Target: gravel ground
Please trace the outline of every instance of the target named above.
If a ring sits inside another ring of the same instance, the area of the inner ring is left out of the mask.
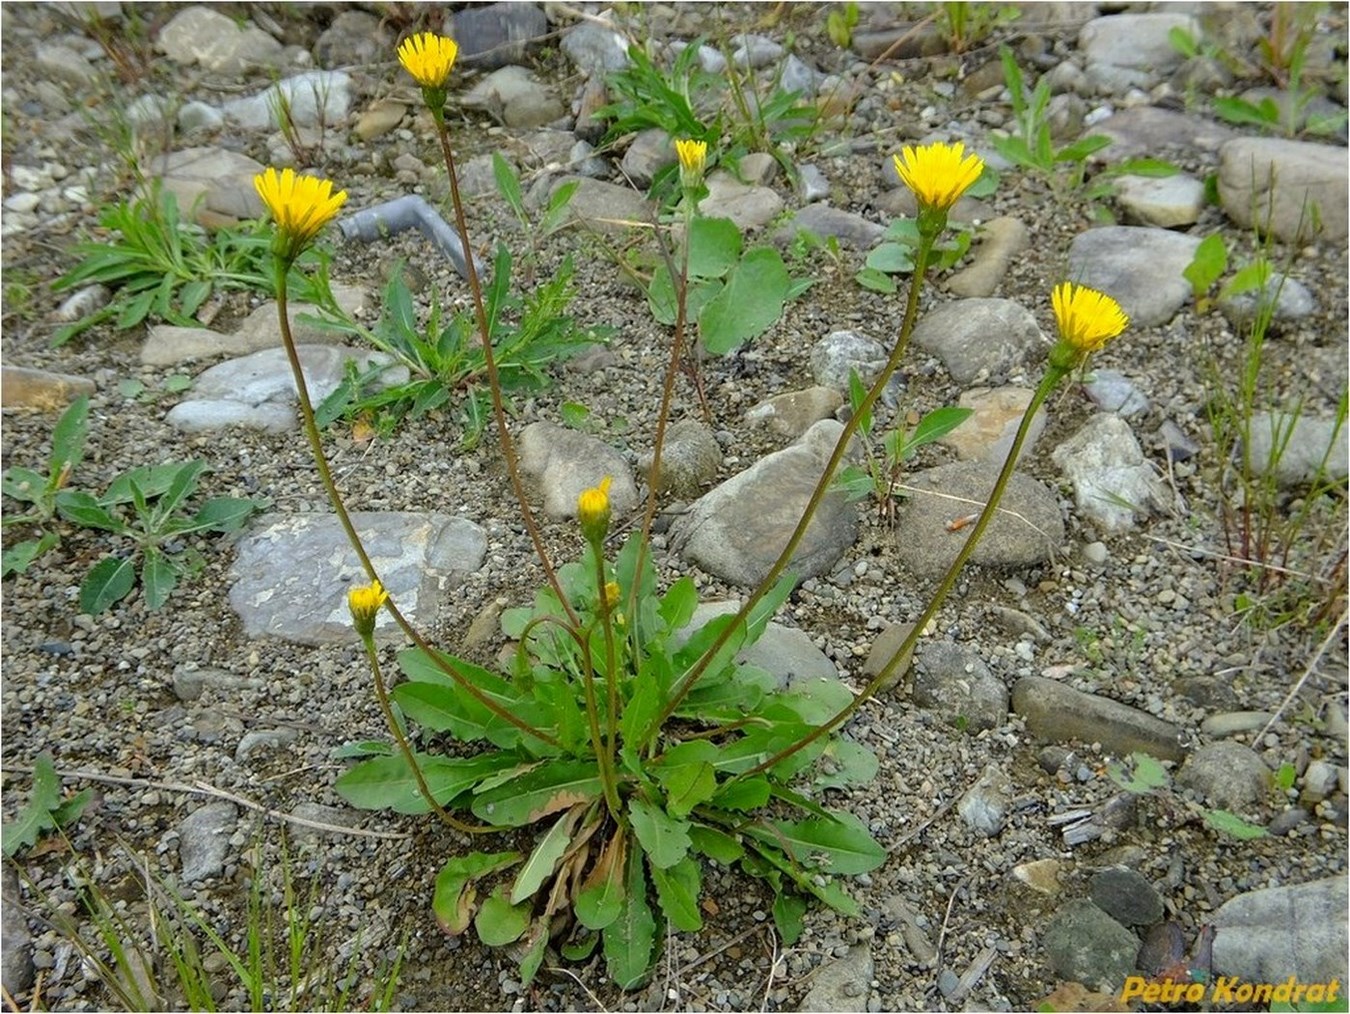
[[[1097,809],[1118,793],[1091,744],[1058,776],[1037,763],[1043,746],[1016,717],[973,736],[909,699],[908,682],[864,706],[851,730],[882,759],[876,783],[833,800],[863,817],[893,856],[853,889],[865,914],[855,921],[814,909],[798,944],[782,947],[758,884],[721,870],[706,885],[719,910],[700,934],[670,937],[651,985],[625,996],[606,984],[599,961],[545,973],[523,994],[509,957],[440,933],[429,913],[430,886],[442,861],[469,844],[425,820],[364,814],[358,828],[399,837],[288,831],[291,870],[314,896],[326,954],[353,958],[363,979],[407,942],[398,1002],[407,1009],[797,1009],[821,967],[865,943],[874,965],[859,1002],[883,1010],[947,1007],[1033,1008],[1056,982],[1039,941],[1055,902],[1025,896],[1009,884],[1016,865],[1057,858],[1063,899],[1083,896],[1094,871],[1125,863],[1152,882],[1190,941],[1221,903],[1249,889],[1314,880],[1346,870],[1345,787],[1314,807],[1310,822],[1291,835],[1242,842],[1216,834],[1167,797],[1140,798],[1133,822],[1074,849],[1047,818],[1069,809]],[[133,923],[146,920],[141,870],[172,883],[230,938],[238,940],[250,883],[259,874],[280,898],[279,825],[241,807],[220,877],[191,885],[178,881],[180,825],[211,796],[181,790],[198,785],[284,813],[337,804],[335,747],[383,732],[357,645],[313,648],[244,637],[228,603],[229,540],[201,541],[205,567],[156,612],[137,595],[95,618],[77,613],[79,579],[109,548],[96,533],[71,529],[59,550],[3,585],[3,809],[10,820],[26,797],[34,757],[51,750],[59,768],[107,774],[68,842],[20,857],[28,897],[73,913],[80,895],[74,859]],[[1005,682],[1049,673],[1197,732],[1206,716],[1240,710],[1275,711],[1312,660],[1318,639],[1307,630],[1254,628],[1234,613],[1245,578],[1213,560],[1225,545],[1221,489],[1203,408],[1239,361],[1240,341],[1220,314],[1196,315],[1188,306],[1168,326],[1132,330],[1096,360],[1131,377],[1154,405],[1134,427],[1142,440],[1169,419],[1198,439],[1201,455],[1171,471],[1169,509],[1129,534],[1107,539],[1104,561],[1088,562],[1081,550],[1100,536],[1076,516],[1048,454],[1092,414],[1076,387],[1059,396],[1029,471],[1062,493],[1071,551],[1040,568],[966,572],[932,635],[970,648]],[[276,511],[325,510],[325,498],[303,440],[242,430],[186,437],[163,422],[177,395],[125,399],[117,384],[135,376],[153,393],[174,370],[140,366],[141,333],[100,328],[56,351],[49,347],[52,280],[73,264],[68,248],[118,190],[121,164],[101,131],[80,130],[54,153],[25,102],[43,75],[29,60],[51,14],[11,4],[4,12],[5,163],[97,167],[96,200],[3,241],[5,362],[82,375],[97,383],[82,483],[93,489],[130,466],[200,455],[211,463],[205,494],[269,497]],[[464,451],[453,419],[436,414],[403,424],[391,438],[362,442],[340,428],[329,439],[339,483],[361,510],[436,510],[473,519],[489,533],[486,565],[447,595],[434,636],[452,649],[483,610],[525,601],[541,578],[515,510],[495,439]],[[550,390],[518,406],[513,426],[558,418],[564,401],[581,401],[604,426],[597,432],[635,460],[648,447],[667,340],[597,238],[566,231],[541,250],[541,277],[571,252],[577,263],[583,322],[615,328],[611,365],[590,374],[563,367]],[[1007,97],[943,97],[924,59],[868,67],[823,39],[824,7],[803,4],[772,29],[821,66],[856,78],[866,94],[847,130],[815,141],[848,143],[848,157],[822,158],[836,193],[857,195],[853,209],[885,223],[873,200],[891,187],[889,155],[902,140],[927,133],[913,112],[938,102],[926,123],[1003,121]],[[725,456],[722,480],[774,447],[743,415],[766,396],[812,384],[804,350],[830,330],[855,326],[879,337],[896,332],[900,303],[859,289],[847,253],[842,266],[821,255],[803,264],[818,281],[770,332],[733,360],[706,363],[707,393]],[[867,510],[861,537],[835,572],[798,588],[779,619],[804,629],[854,684],[879,628],[920,612],[929,588],[902,573],[892,554],[901,533]],[[1320,306],[1270,342],[1264,375],[1283,398],[1301,392],[1320,412],[1332,407],[1345,379],[1346,251],[1326,244],[1290,252]],[[1049,333],[1048,296],[1072,239],[1108,208],[1010,171],[988,209],[1022,219],[1032,238],[999,290],[1033,310]],[[1281,720],[1251,746],[1272,769],[1322,758],[1345,765],[1346,643],[1337,637]],[[435,164],[433,140],[421,121],[368,152],[317,167],[342,180],[356,208],[401,191],[378,167],[407,151]],[[463,301],[464,287],[420,240],[404,236],[382,247],[341,246],[336,278],[377,287],[397,254],[420,265],[432,291]],[[96,1010],[111,1001],[58,933],[34,925],[45,1007]],[[756,24],[765,9],[721,5],[638,9],[645,31],[687,38]],[[1012,779],[1013,803],[1006,827],[992,839],[968,828],[951,805],[992,765]],[[907,411],[954,403],[961,392],[936,359],[917,352],[904,368]],[[44,462],[52,416],[17,411],[4,415],[4,466]],[[479,248],[524,242],[495,199],[471,205]],[[466,158],[516,141],[473,114],[455,126]],[[327,8],[266,8],[292,38],[312,41]],[[939,989],[992,947],[993,963],[964,998]],[[210,84],[158,62],[152,83],[190,95]],[[290,730],[279,746],[235,757],[244,733]],[[579,85],[551,50],[539,67],[566,95]],[[579,550],[571,525],[546,526],[555,559]],[[1076,22],[1044,33],[1050,53],[1072,53]],[[1006,608],[1034,617],[1047,636],[1039,640],[1007,625]],[[94,102],[126,103],[134,91],[106,77]],[[259,134],[217,138],[267,161]],[[181,683],[192,670],[207,670],[205,692],[185,700]],[[695,572],[706,598],[739,593]],[[224,307],[217,328],[252,308],[243,298]],[[1229,245],[1251,254],[1252,238],[1225,225]],[[1273,795],[1252,816],[1265,821],[1285,808]],[[667,579],[685,569],[657,545]],[[467,652],[486,663],[500,646],[495,640]],[[1200,232],[1223,226],[1221,213],[1207,208]],[[964,60],[972,69],[996,57],[987,47]],[[152,9],[148,22],[161,25],[174,8]],[[221,1004],[247,1003],[233,986]],[[925,307],[948,298],[927,289]]]

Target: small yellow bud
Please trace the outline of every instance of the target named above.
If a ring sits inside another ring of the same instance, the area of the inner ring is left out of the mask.
[[[692,189],[698,186],[702,181],[706,165],[707,147],[706,142],[690,139],[676,139],[675,144],[680,166],[682,186],[686,189]]]
[[[577,516],[584,536],[592,543],[597,543],[603,540],[609,525],[611,514],[609,491],[613,479],[607,475],[597,486],[583,491],[578,497]]]
[[[359,635],[364,639],[372,637],[378,612],[388,600],[388,594],[377,579],[370,585],[351,588],[348,593],[348,602],[354,625]]]

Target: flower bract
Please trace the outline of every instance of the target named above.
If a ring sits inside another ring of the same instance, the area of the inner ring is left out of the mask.
[[[373,633],[378,612],[388,600],[388,594],[377,579],[369,585],[350,588],[348,595],[348,604],[357,632],[364,638],[370,637]]]
[[[904,147],[901,154],[893,157],[895,168],[900,178],[911,190],[922,208],[946,211],[977,181],[984,169],[984,161],[976,154],[964,154],[964,144],[936,142],[928,145]]]
[[[254,177],[255,188],[277,224],[281,249],[293,255],[308,244],[319,231],[334,217],[347,198],[346,191],[333,192],[333,181],[296,173],[289,167],[279,173],[273,167]]]
[[[398,58],[404,69],[424,88],[443,89],[457,56],[458,46],[454,39],[429,32],[424,32],[409,37],[398,48]]]
[[[1130,321],[1115,299],[1101,292],[1069,282],[1062,282],[1052,291],[1052,303],[1061,340],[1082,354],[1099,350],[1105,343],[1121,334]]]

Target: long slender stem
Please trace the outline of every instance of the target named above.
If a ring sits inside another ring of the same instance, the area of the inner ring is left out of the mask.
[[[511,485],[521,511],[522,518],[546,577],[571,621],[579,627],[581,623],[564,592],[543,542],[542,535],[525,492],[514,443],[510,433],[482,290],[470,242],[467,224],[457,180],[457,173],[443,111],[433,111],[443,156],[446,164],[457,230],[464,251],[468,280],[475,309],[500,445]]]
[[[914,646],[949,594],[966,562],[974,551],[993,517],[1017,462],[1032,421],[1046,399],[1065,375],[1065,371],[1051,366],[1036,390],[1023,416],[1010,449],[985,505],[965,542],[950,566],[925,610],[915,622],[910,632],[880,671],[848,705],[805,737],[745,772],[746,777],[769,769],[832,731],[845,721],[889,679],[901,661]]]
[[[819,506],[828,491],[836,470],[863,418],[869,414],[904,356],[916,319],[920,291],[932,249],[939,233],[935,230],[923,230],[920,235],[905,312],[895,346],[887,362],[858,408],[845,424],[833,451],[789,540],[765,576],[741,607],[732,623],[727,625],[672,692],[653,728],[661,728],[705,671],[709,664],[758,602],[776,583],[789,564]]]
[[[597,545],[595,553],[597,591],[600,607],[600,619],[605,642],[606,660],[607,708],[607,725],[608,739],[606,748],[609,755],[611,768],[615,765],[617,746],[618,703],[617,658],[613,626],[613,612],[619,603],[610,602],[606,594],[606,586],[604,558]]]
[[[444,809],[431,792],[414,753],[396,719],[384,681],[373,636],[362,638],[373,677],[377,699],[390,732],[414,775],[419,791],[430,807],[447,826],[469,834],[480,834],[498,831],[504,828],[485,825],[471,825],[456,818]]]
[[[594,663],[591,656],[589,631],[585,631],[582,644],[583,684],[587,713],[593,748],[606,802],[612,816],[617,820],[621,813],[622,805],[618,795],[617,782],[612,755],[606,747],[599,721],[598,705],[594,682]]]
[[[369,580],[379,580],[379,576],[356,530],[334,480],[322,443],[302,367],[289,324],[286,278],[290,266],[281,258],[276,258],[274,263],[280,332],[292,371],[301,411],[302,424],[322,483],[343,529]],[[435,651],[404,616],[391,599],[385,605],[405,635],[464,690],[496,715],[526,733],[552,746],[560,746],[556,738],[522,720],[478,689]]]

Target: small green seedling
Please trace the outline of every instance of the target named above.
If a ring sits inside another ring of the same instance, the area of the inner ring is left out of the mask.
[[[23,807],[15,821],[4,825],[2,834],[4,855],[11,858],[22,848],[31,848],[44,832],[60,830],[79,818],[92,795],[91,790],[87,788],[68,798],[62,799],[60,784],[50,753],[44,752],[34,762],[34,778],[32,794],[27,805]]]
[[[87,439],[89,400],[87,396],[78,399],[69,406],[58,421],[52,435],[52,447],[46,476],[33,470],[16,466],[5,470],[0,480],[0,488],[4,495],[29,505],[29,509],[20,514],[6,513],[0,525],[29,524],[45,527],[56,514],[58,494],[69,484],[72,473],[82,459]],[[56,532],[42,531],[37,538],[23,541],[5,550],[0,561],[0,577],[23,572],[42,554],[60,543]]]
[[[157,609],[163,605],[181,577],[198,570],[203,565],[199,555],[181,541],[191,534],[235,531],[267,501],[248,498],[212,498],[191,515],[181,512],[206,468],[205,461],[195,460],[134,469],[116,477],[101,497],[78,491],[65,491],[57,496],[57,509],[65,520],[132,540],[134,547],[130,553],[108,556],[90,570],[80,587],[80,609],[95,615],[129,595],[136,583],[138,561],[147,607]]]
[[[1136,751],[1124,762],[1112,762],[1107,765],[1107,773],[1111,780],[1126,791],[1136,795],[1147,795],[1171,788],[1170,776],[1160,761],[1146,754]],[[1203,818],[1205,824],[1215,830],[1239,840],[1248,840],[1265,836],[1269,833],[1262,827],[1250,823],[1227,810],[1206,808],[1187,802],[1186,807]]]

